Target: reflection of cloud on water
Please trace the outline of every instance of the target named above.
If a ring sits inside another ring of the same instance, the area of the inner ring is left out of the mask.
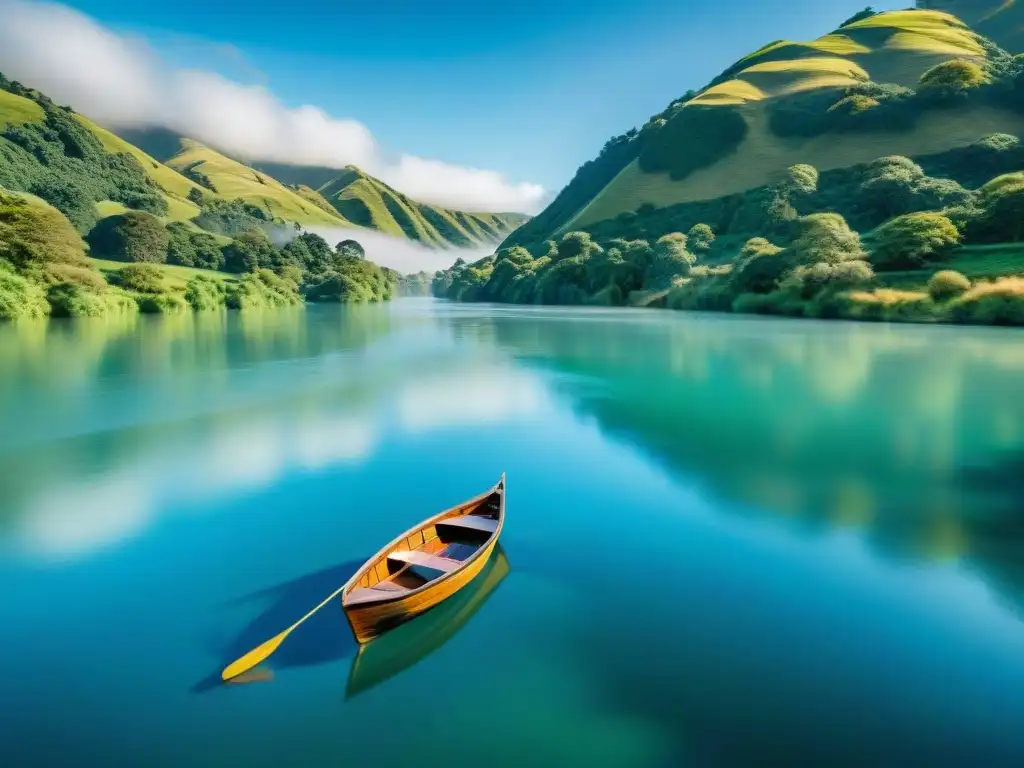
[[[406,387],[399,393],[397,407],[399,421],[405,429],[414,432],[446,427],[500,422],[515,416],[535,414],[545,406],[547,394],[543,386],[536,378],[515,369],[494,368],[474,371],[469,369],[464,376],[431,377]]]
[[[79,556],[141,533],[160,511],[178,504],[266,487],[293,468],[315,471],[337,464],[362,460],[372,453],[377,443],[377,425],[368,419],[348,416],[324,419],[267,420],[207,435],[199,440],[190,432],[187,446],[179,442],[148,451],[98,477],[66,483],[43,492],[29,506],[22,518],[21,539],[29,553],[57,559]]]

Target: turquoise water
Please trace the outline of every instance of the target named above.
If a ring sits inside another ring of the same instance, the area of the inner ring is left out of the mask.
[[[405,299],[390,306],[0,327],[0,592],[3,765],[257,766],[304,765],[447,766],[1022,765],[1024,754],[1024,335],[1019,331],[823,323],[659,312],[471,306]],[[438,620],[400,627],[387,653],[401,656],[394,670],[357,651],[340,611],[331,605],[293,635],[269,664],[271,679],[244,685],[217,685],[220,667],[304,614],[399,530],[494,483],[508,474],[508,519],[502,539],[506,569]]]

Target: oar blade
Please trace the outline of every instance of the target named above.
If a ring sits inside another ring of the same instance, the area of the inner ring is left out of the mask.
[[[275,652],[287,636],[290,629],[266,641],[227,666],[222,673],[222,680],[226,681],[241,675],[259,664]]]

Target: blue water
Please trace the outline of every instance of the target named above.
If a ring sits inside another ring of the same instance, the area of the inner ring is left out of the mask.
[[[1023,765],[1024,757],[1024,335],[1017,331],[845,324],[614,310],[502,308],[406,300],[382,307],[0,326],[0,682],[4,705],[0,765],[256,766],[307,765],[444,766]],[[346,696],[358,649],[337,606],[329,606],[294,634],[268,664],[272,680],[220,686],[219,669],[288,625],[340,585],[366,557],[410,524],[491,486],[503,471],[508,475],[508,518],[501,542],[510,571],[438,648],[429,648],[426,625],[400,628],[413,654],[399,671]]]

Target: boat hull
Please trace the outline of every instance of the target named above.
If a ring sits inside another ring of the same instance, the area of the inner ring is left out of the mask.
[[[495,536],[473,560],[463,568],[423,590],[377,602],[343,606],[348,621],[358,642],[366,643],[393,628],[420,615],[441,603],[467,585],[484,569],[497,543]]]

